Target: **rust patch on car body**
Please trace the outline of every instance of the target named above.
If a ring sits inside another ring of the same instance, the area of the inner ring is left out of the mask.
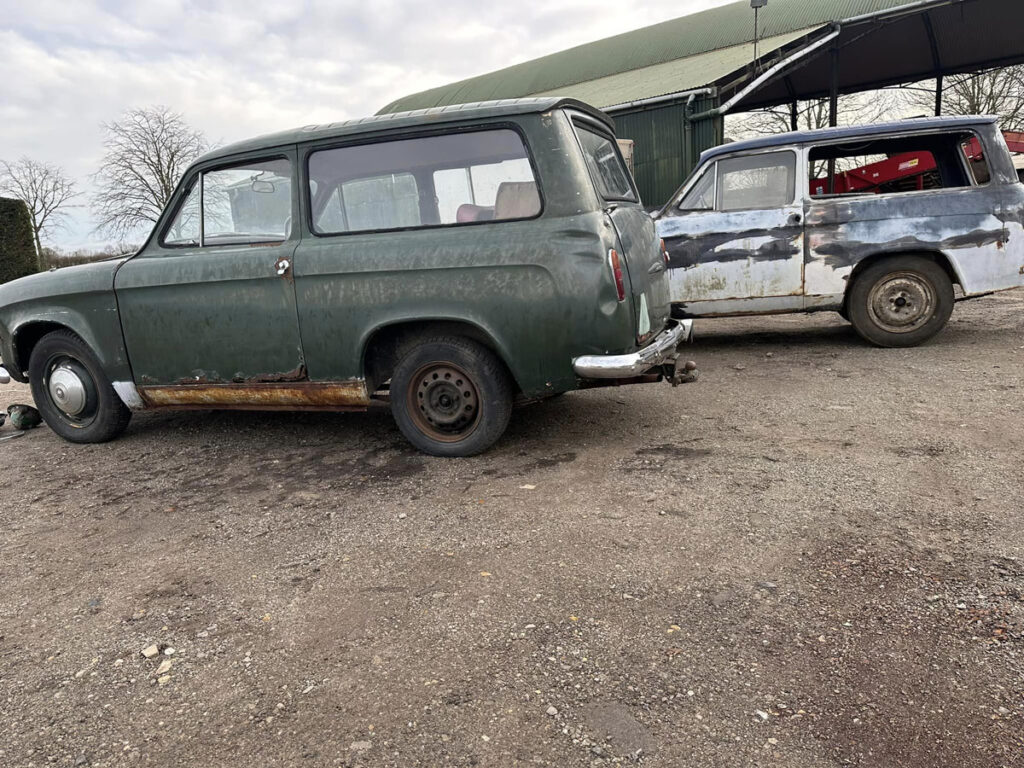
[[[259,383],[273,383],[294,382],[305,381],[308,377],[305,364],[301,364],[293,370],[280,373],[268,374],[262,374],[242,379],[240,383],[250,384]]]
[[[372,402],[363,379],[325,383],[304,381],[296,382],[278,382],[141,386],[138,391],[148,407],[159,408],[278,410],[364,410]]]
[[[193,375],[176,380],[173,385],[188,386],[222,384],[250,384],[296,382],[305,381],[308,377],[305,364],[301,364],[292,370],[279,373],[271,373],[248,375],[244,373],[237,373],[229,379],[222,377],[218,372],[195,371]],[[143,376],[141,380],[146,384],[154,384],[159,383],[151,377]]]

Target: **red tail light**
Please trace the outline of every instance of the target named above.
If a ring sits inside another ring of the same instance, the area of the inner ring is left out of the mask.
[[[666,267],[668,267],[670,262],[670,256],[667,250],[666,244],[664,239],[661,239],[659,247],[662,254],[663,259],[665,263]]]
[[[624,281],[619,255],[616,250],[611,249],[608,256],[610,265],[615,283],[617,292],[618,301],[621,302],[625,300],[626,296]]]

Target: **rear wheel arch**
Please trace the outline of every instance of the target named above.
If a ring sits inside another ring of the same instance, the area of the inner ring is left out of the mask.
[[[441,335],[462,337],[475,341],[493,352],[503,364],[517,391],[521,391],[514,370],[509,364],[506,352],[489,331],[469,321],[448,319],[432,319],[428,320],[401,320],[379,326],[369,333],[363,345],[362,366],[369,391],[374,391],[390,378],[398,361],[404,352],[418,340],[436,337]]]
[[[944,328],[953,310],[955,299],[954,284],[956,280],[955,272],[944,257],[937,258],[933,253],[907,252],[871,260],[852,274],[841,314],[850,321],[859,335],[869,342],[882,347],[909,347],[924,343]]]
[[[962,286],[962,282],[949,257],[941,251],[915,250],[907,251],[883,252],[873,254],[864,258],[855,265],[847,280],[846,288],[844,293],[843,308],[841,314],[848,315],[848,303],[851,290],[858,277],[864,273],[867,269],[882,261],[908,256],[916,256],[930,259],[942,267],[953,284]]]

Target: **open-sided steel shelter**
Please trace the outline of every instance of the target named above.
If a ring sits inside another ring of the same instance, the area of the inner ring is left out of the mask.
[[[691,170],[701,151],[723,141],[722,117],[727,113],[829,97],[894,85],[1024,63],[1024,3],[1019,0],[771,0],[759,11],[758,55],[754,58],[754,13],[748,0],[735,3],[630,32],[398,99],[380,110],[385,113],[497,99],[559,94],[574,97],[603,108],[616,119],[618,136],[635,140],[634,170],[645,203],[662,204]],[[935,110],[942,113],[940,95]]]

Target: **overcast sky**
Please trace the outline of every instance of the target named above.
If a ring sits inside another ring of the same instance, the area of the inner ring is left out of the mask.
[[[165,0],[0,0],[0,158],[13,160],[23,155],[64,167],[86,192],[101,153],[101,122],[114,120],[126,109],[164,103],[218,144],[290,127],[372,114],[394,98],[643,26],[724,4],[732,0],[548,0],[532,4],[470,0]],[[81,207],[52,243],[65,248],[99,244],[87,206]]]

